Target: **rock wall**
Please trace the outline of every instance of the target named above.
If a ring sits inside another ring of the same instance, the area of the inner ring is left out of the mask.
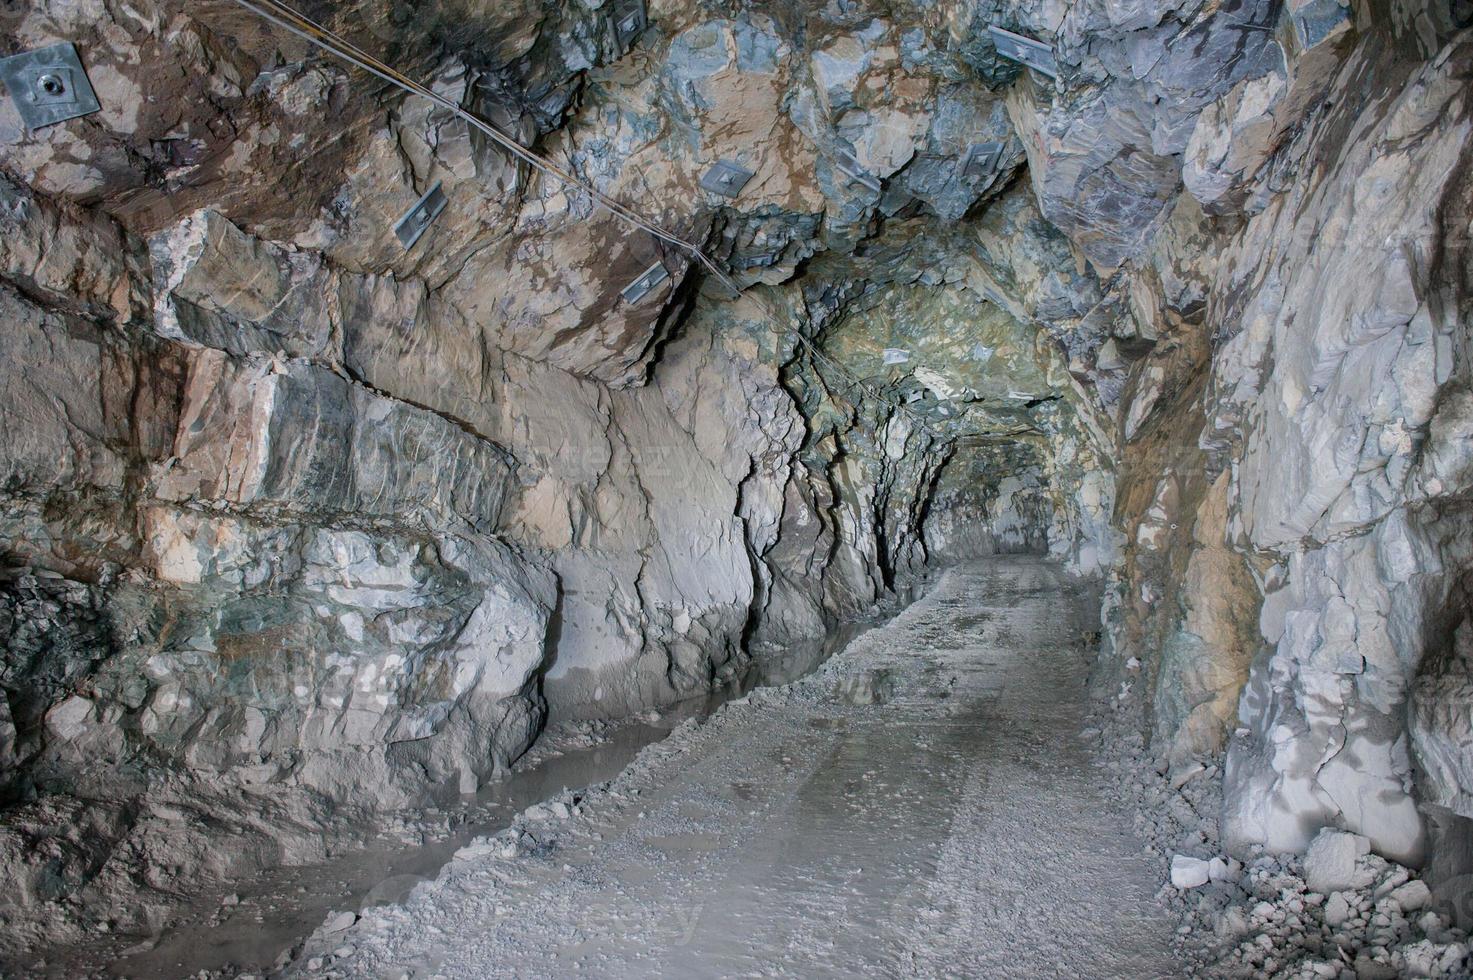
[[[125,929],[154,929],[167,913],[174,886],[149,877],[154,863],[219,875],[323,855],[331,818],[467,793],[525,751],[546,717],[611,717],[704,691],[767,652],[821,639],[838,621],[868,614],[926,562],[918,525],[936,475],[931,435],[884,403],[820,390],[824,372],[739,306],[691,315],[641,386],[623,389],[466,339],[466,322],[439,307],[423,288],[337,270],[325,259],[249,237],[217,214],[196,212],[145,247],[116,228],[12,186],[7,245],[18,258],[0,300],[11,341],[4,364],[5,675],[3,760],[9,810],[0,855],[21,888],[6,904],[18,936],[65,937],[88,923],[53,910],[58,899]],[[65,221],[80,245],[43,249],[60,282],[90,287],[55,297],[29,267],[50,229]],[[221,806],[253,814],[250,825],[220,827]],[[200,840],[230,857],[202,866]],[[89,252],[94,231],[122,249]]]
[[[56,593],[77,610],[32,617],[17,599],[14,630],[36,632],[35,663],[16,678],[70,695],[52,706],[15,694],[33,712],[14,748],[18,760],[93,760],[95,744],[146,743],[149,753],[200,770],[239,769],[253,781],[295,780],[339,798],[394,780],[362,768],[413,769],[412,783],[476,780],[524,749],[542,716],[537,683],[583,693],[612,713],[706,689],[720,669],[749,656],[742,637],[759,624],[773,644],[820,635],[831,617],[868,609],[892,586],[876,569],[920,561],[900,542],[884,547],[862,495],[886,494],[895,515],[913,510],[923,467],[911,473],[903,437],[883,473],[856,461],[852,487],[827,476],[816,506],[812,470],[798,462],[805,422],[772,366],[753,361],[765,325],[729,323],[718,341],[708,317],[696,317],[662,355],[655,383],[622,391],[501,350],[493,372],[455,349],[464,322],[436,313],[420,292],[334,271],[246,236],[217,215],[198,213],[152,245],[157,320],[102,324],[6,293],[14,345],[7,361],[8,502],[17,595]],[[764,576],[807,574],[808,619],[768,624],[755,606],[760,556],[784,543],[784,526],[795,528],[816,568],[764,567]],[[84,629],[105,648],[60,657],[49,628]],[[446,383],[469,362],[477,368],[476,398]],[[20,210],[42,211],[45,202],[17,193]],[[130,689],[101,691],[99,669]],[[401,320],[381,312],[389,291]],[[849,439],[845,425],[831,424],[831,440]],[[321,762],[344,752],[355,762]]]
[[[1268,37],[1272,49],[1195,115],[1170,179],[1183,181],[1145,247],[1123,264],[1121,318],[1150,345],[1130,347],[1118,422],[1121,451],[1116,518],[1126,539],[1104,611],[1109,642],[1097,677],[1102,693],[1138,710],[1164,765],[1186,769],[1193,755],[1226,750],[1224,837],[1231,848],[1302,851],[1322,826],[1365,834],[1379,854],[1416,865],[1428,860],[1437,898],[1467,921],[1466,784],[1452,760],[1466,745],[1465,667],[1456,637],[1467,610],[1467,475],[1460,466],[1468,330],[1469,111],[1467,11],[1288,4]],[[1163,180],[1141,177],[1129,192],[1142,203],[1156,200]]]
[[[469,793],[526,750],[548,718],[614,717],[695,694],[898,599],[918,571],[981,546],[943,527],[990,507],[998,541],[1097,566],[1108,503],[1099,420],[1043,316],[1072,323],[1098,295],[1098,283],[1033,205],[1001,95],[966,83],[912,26],[841,15],[806,36],[768,15],[721,18],[687,5],[664,6],[636,51],[616,37],[609,11],[528,5],[406,24],[375,2],[335,10],[335,23],[588,182],[706,245],[748,290],[738,298],[571,190],[513,160],[450,113],[390,95],[224,4],[116,8],[34,3],[0,14],[16,46],[74,40],[106,110],[86,120],[26,133],[8,100],[0,108],[0,315],[7,326],[0,412],[0,623],[7,640],[0,682],[0,864],[19,886],[1,901],[16,946],[41,947],[95,930],[156,931],[197,880],[325,856],[342,820]],[[406,251],[389,231],[398,214],[436,182],[450,203],[416,247]],[[756,174],[739,202],[718,202],[696,191],[697,178],[718,157],[744,161]],[[1018,478],[1004,473],[995,446],[1023,433],[1034,448]],[[963,175],[966,147],[990,139],[1004,145],[990,173]],[[671,277],[640,303],[619,291],[656,260]],[[836,167],[841,149],[891,186],[877,194]]]

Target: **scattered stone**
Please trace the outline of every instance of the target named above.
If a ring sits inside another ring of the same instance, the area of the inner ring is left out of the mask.
[[[503,849],[503,845],[492,838],[478,837],[465,846],[458,849],[454,854],[452,860],[457,861],[470,861],[495,854],[499,854]]]

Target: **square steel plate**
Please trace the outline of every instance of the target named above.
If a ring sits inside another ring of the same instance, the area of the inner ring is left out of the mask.
[[[882,182],[877,178],[864,170],[852,153],[840,150],[835,156],[835,165],[838,170],[849,178],[850,183],[858,183],[876,193],[880,193],[883,188]]]
[[[629,49],[648,24],[647,13],[643,0],[618,0],[614,6],[613,15],[616,38],[621,48],[625,50]]]
[[[434,220],[446,208],[447,202],[441,183],[437,182],[429,191],[398,220],[394,227],[394,232],[406,250],[412,248]]]
[[[648,268],[637,278],[628,284],[621,292],[623,299],[630,304],[637,303],[648,295],[654,289],[669,278],[669,272],[662,263],[657,261]]]
[[[1022,64],[1049,77],[1057,77],[1057,65],[1051,46],[1035,39],[1014,33],[995,26],[989,26],[989,33],[999,55],[1005,58]]]
[[[61,43],[0,59],[0,78],[30,131],[98,111],[100,104],[83,68],[75,47],[70,43]]]
[[[700,180],[700,185],[704,190],[730,198],[736,198],[753,175],[753,172],[731,161],[723,159],[712,166]]]
[[[960,169],[962,176],[970,180],[980,180],[990,176],[996,171],[1005,145],[1001,142],[986,142],[969,145],[962,159]]]

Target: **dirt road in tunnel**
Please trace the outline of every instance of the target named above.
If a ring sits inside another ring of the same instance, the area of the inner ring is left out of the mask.
[[[1086,714],[1087,631],[1096,617],[1081,589],[1055,565],[1033,558],[1001,558],[951,568],[928,594],[887,625],[865,634],[816,673],[788,687],[760,690],[653,746],[611,783],[529,811],[513,828],[464,850],[436,881],[423,884],[403,905],[369,910],[351,927],[319,930],[294,963],[298,975],[398,977],[853,977],[1167,977],[1183,972],[1168,950],[1172,921],[1152,897],[1160,884],[1079,738]]]

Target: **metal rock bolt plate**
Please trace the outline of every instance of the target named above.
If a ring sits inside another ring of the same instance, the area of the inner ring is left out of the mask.
[[[65,42],[0,59],[0,77],[26,125],[31,131],[98,111],[101,107],[73,44]]]
[[[406,250],[412,248],[434,220],[446,208],[447,202],[441,183],[437,183],[413,205],[397,222],[394,227],[394,233]]]
[[[1051,46],[1035,39],[1014,33],[995,26],[989,26],[989,33],[999,55],[1010,60],[1017,62],[1052,78],[1057,77],[1057,65]]]
[[[849,182],[858,183],[876,193],[880,193],[884,187],[879,179],[865,171],[853,155],[845,151],[840,151],[836,154],[835,165],[839,171],[849,178]]]
[[[614,5],[613,15],[616,38],[620,47],[625,50],[629,49],[648,24],[647,14],[643,0],[621,0]]]
[[[970,145],[963,156],[960,167],[960,173],[964,178],[975,181],[985,179],[996,172],[1004,147],[1003,142],[984,142]]]
[[[638,277],[621,290],[621,295],[626,303],[633,304],[637,303],[644,298],[654,289],[669,278],[669,273],[661,262],[655,262]]]
[[[744,186],[753,177],[753,172],[731,161],[722,159],[712,166],[700,180],[700,186],[707,191],[731,198],[736,198]]]

